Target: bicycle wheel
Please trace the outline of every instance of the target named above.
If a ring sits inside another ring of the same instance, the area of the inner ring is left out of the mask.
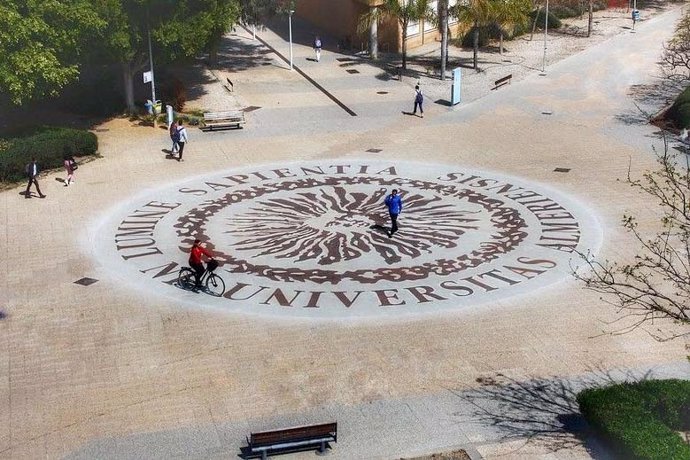
[[[219,297],[223,295],[225,291],[225,284],[222,278],[214,273],[210,273],[207,278],[206,283],[206,289],[209,294]]]
[[[191,269],[187,267],[183,267],[180,271],[178,277],[177,285],[181,288],[187,290],[192,290],[195,285],[195,272]]]

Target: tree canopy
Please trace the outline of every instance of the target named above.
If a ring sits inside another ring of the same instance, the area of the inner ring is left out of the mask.
[[[104,20],[95,13],[89,0],[9,0],[0,4],[0,91],[14,104],[18,105],[47,96],[54,96],[65,86],[78,78],[82,54],[88,40],[105,26]]]

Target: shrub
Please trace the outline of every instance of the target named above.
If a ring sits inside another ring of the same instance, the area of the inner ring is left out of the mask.
[[[582,413],[589,423],[607,439],[621,457],[657,460],[673,459],[677,460],[690,459],[690,446],[684,442],[676,431],[690,429],[690,382],[679,380],[652,380],[635,383],[626,383],[603,388],[585,390],[578,394],[577,399]]]
[[[690,87],[688,87],[679,95],[667,112],[666,118],[674,124],[678,128],[690,128]]]
[[[0,152],[0,182],[13,182],[21,180],[25,177],[25,166],[32,158],[36,158],[40,166],[43,170],[62,167],[65,155],[77,156],[92,155],[97,152],[97,137],[91,132],[67,128],[53,127],[42,127],[31,134],[21,137],[9,138]]]
[[[489,30],[485,27],[479,27],[479,48],[485,47],[488,44],[490,36],[489,35]],[[462,47],[467,48],[473,48],[474,44],[473,43],[473,34],[476,27],[472,27],[462,38]]]
[[[560,19],[554,15],[552,11],[549,11],[548,20],[548,29],[559,29],[562,25]],[[538,12],[537,22],[536,25],[537,29],[543,30],[545,22],[545,12],[542,8]],[[537,10],[535,10],[530,13],[530,18],[532,22],[534,19],[537,14]]]
[[[186,89],[183,82],[176,78],[172,78],[163,82],[160,96],[165,103],[171,105],[176,112],[180,112],[183,111],[186,100]]]

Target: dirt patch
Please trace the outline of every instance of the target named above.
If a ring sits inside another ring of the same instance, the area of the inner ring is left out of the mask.
[[[455,451],[443,453],[438,453],[430,455],[423,456],[411,458],[402,458],[399,460],[470,460],[470,456],[464,450],[460,449]]]

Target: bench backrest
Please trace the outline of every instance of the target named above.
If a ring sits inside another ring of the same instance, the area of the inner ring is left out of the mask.
[[[250,444],[255,447],[271,445],[280,443],[314,439],[332,436],[337,436],[337,422],[325,424],[296,427],[272,431],[251,433],[250,440]]]
[[[495,84],[499,84],[501,83],[509,80],[512,79],[512,74],[510,74],[506,76],[499,79],[495,81]]]

